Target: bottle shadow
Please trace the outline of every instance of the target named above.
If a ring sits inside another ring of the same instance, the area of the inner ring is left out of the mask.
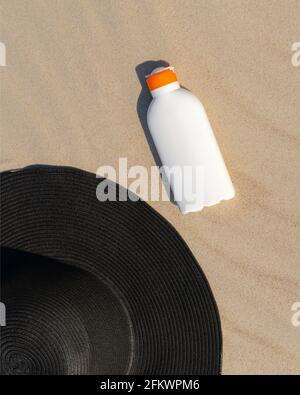
[[[167,62],[163,60],[153,61],[155,60],[149,60],[137,65],[135,69],[139,80],[141,85],[141,91],[137,101],[137,105],[136,107],[138,116],[150,149],[157,167],[160,169],[160,173],[163,184],[167,193],[168,197],[173,204],[175,204],[174,197],[168,182],[167,180],[167,176],[162,166],[163,166],[149,129],[147,122],[147,111],[149,106],[152,99],[151,95],[147,86],[145,76],[149,75],[155,68],[160,67],[167,67],[171,65]]]

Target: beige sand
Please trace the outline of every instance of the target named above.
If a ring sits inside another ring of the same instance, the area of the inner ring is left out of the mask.
[[[237,191],[236,199],[184,217],[171,203],[153,201],[152,206],[168,219],[182,235],[201,264],[212,286],[221,312],[224,336],[224,373],[300,373],[300,328],[291,326],[292,304],[300,299],[299,199],[300,149],[299,127],[300,119],[300,67],[293,67],[291,45],[300,39],[299,23],[300,1],[237,0],[183,1],[158,0],[140,1],[75,1],[63,0],[7,1],[1,0],[1,39],[7,46],[7,67],[1,67],[1,169],[17,168],[33,163],[66,164],[95,172],[98,166],[106,164],[117,165],[119,157],[128,157],[128,165],[140,164],[150,167],[154,162],[137,111],[137,102],[141,89],[135,68],[145,61],[162,59],[176,66],[182,84],[195,92],[205,105]],[[148,96],[143,94],[139,102],[139,110],[143,122]],[[139,67],[139,73],[148,67]]]

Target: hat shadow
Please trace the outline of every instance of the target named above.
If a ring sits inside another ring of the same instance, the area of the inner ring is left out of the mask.
[[[138,98],[136,107],[138,116],[150,149],[155,162],[160,171],[160,175],[167,194],[169,199],[172,203],[176,205],[174,198],[173,193],[167,181],[167,177],[165,172],[159,155],[148,127],[147,120],[147,111],[152,99],[151,95],[147,86],[145,76],[150,74],[155,68],[160,67],[167,67],[171,65],[167,62],[163,60],[153,61],[155,60],[149,60],[144,62],[137,65],[135,69],[139,80],[141,85],[141,91]]]

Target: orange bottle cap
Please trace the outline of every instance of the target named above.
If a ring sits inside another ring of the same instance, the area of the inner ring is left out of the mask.
[[[177,77],[173,67],[168,67],[160,70],[159,68],[157,72],[155,72],[155,69],[150,75],[146,76],[146,80],[148,87],[150,91],[157,89],[171,83],[176,82],[177,82]]]

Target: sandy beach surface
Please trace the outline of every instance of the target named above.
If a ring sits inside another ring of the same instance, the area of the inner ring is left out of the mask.
[[[55,0],[32,1],[2,0],[0,40],[6,45],[6,67],[0,66],[1,90],[1,146],[0,169],[5,170],[35,164],[70,165],[93,172],[101,165],[118,166],[119,157],[128,157],[128,166],[142,165],[148,168],[156,164],[146,137],[145,115],[150,99],[142,78],[157,65],[167,63],[175,65],[181,84],[193,91],[204,103],[237,192],[237,198],[184,217],[172,203],[162,201],[149,203],[175,226],[187,243],[206,273],[220,309],[224,339],[223,374],[300,373],[300,328],[292,325],[292,305],[300,300],[300,68],[292,64],[292,44],[300,41],[299,19],[300,1],[218,0],[85,1]]]

